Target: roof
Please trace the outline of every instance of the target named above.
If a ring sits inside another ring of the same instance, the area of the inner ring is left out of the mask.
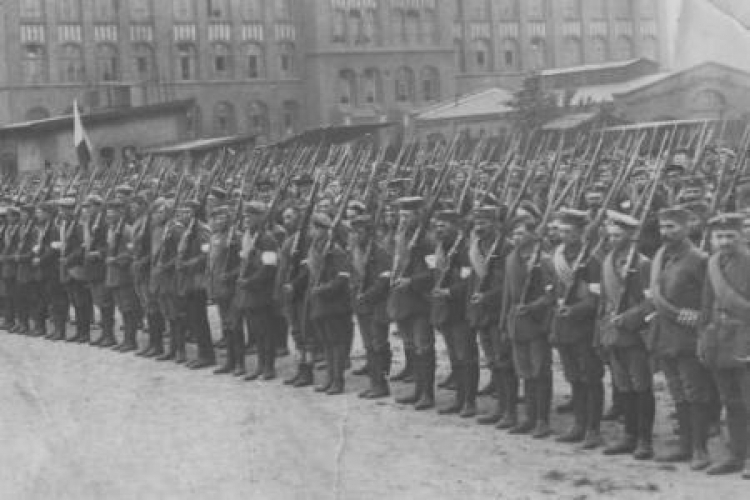
[[[613,131],[620,131],[635,130],[677,126],[682,125],[690,125],[716,122],[721,121],[718,119],[683,119],[679,120],[656,121],[648,122],[641,122],[630,124],[618,125],[605,128],[602,130],[606,132]]]
[[[421,112],[416,115],[416,121],[434,121],[473,118],[499,115],[514,112],[508,103],[514,98],[512,91],[497,87],[496,87],[463,96],[456,100],[445,101]]]
[[[685,74],[697,71],[706,68],[712,67],[741,76],[750,80],[750,73],[744,69],[717,62],[704,62],[685,69],[668,73],[664,73],[662,78],[649,82],[647,81],[642,84],[615,94],[618,97],[623,96],[640,91],[660,83],[674,78],[678,78]]]
[[[234,135],[215,138],[193,140],[164,146],[149,148],[143,151],[145,154],[160,155],[180,154],[187,152],[200,152],[221,147],[226,147],[240,145],[245,145],[249,143],[254,143],[256,135]]]
[[[194,106],[195,99],[185,99],[145,106],[117,108],[92,111],[80,116],[84,126],[90,126],[97,123],[157,115],[169,111],[183,111]],[[0,127],[0,133],[14,133],[37,132],[67,128],[73,129],[73,114],[29,121],[11,124]]]
[[[654,64],[658,63],[647,58],[638,58],[623,61],[609,62],[594,64],[583,65],[558,68],[547,69],[539,71],[539,76],[546,77],[555,76],[574,73],[614,69],[627,67],[642,61],[648,62]]]
[[[660,81],[669,77],[672,73],[666,72],[638,77],[629,81],[607,84],[578,87],[574,89],[574,93],[569,104],[575,106],[614,101],[615,94],[620,94],[629,92]],[[562,104],[565,99],[567,90],[563,89],[552,91],[558,97],[558,101]]]
[[[393,126],[394,122],[377,123],[321,127],[308,130],[279,142],[275,145],[285,146],[289,144],[295,143],[315,145],[322,143],[335,144],[341,144],[355,140],[365,135],[370,134],[380,129]]]
[[[554,119],[547,123],[542,128],[542,130],[567,130],[575,128],[588,122],[596,118],[600,114],[597,112],[589,112],[587,113],[580,113],[570,114]]]

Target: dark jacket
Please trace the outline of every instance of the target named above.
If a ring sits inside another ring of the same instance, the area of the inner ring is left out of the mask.
[[[269,310],[277,305],[273,293],[279,261],[279,252],[277,240],[270,232],[265,231],[256,235],[251,247],[243,248],[243,243],[239,243],[239,250],[241,254],[236,285],[236,290],[234,299],[237,306],[244,309],[255,310]]]

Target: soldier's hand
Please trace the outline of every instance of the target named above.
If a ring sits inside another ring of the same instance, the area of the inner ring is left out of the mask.
[[[679,310],[677,318],[678,323],[684,326],[692,327],[696,326],[699,320],[700,316],[700,312],[696,310],[684,308]]]
[[[411,283],[411,278],[399,278],[396,282],[395,284],[396,288],[404,288],[408,287]]]
[[[611,320],[611,324],[616,327],[622,327],[624,322],[624,319],[622,315],[615,315]]]
[[[524,316],[530,313],[530,307],[525,304],[521,304],[523,305],[518,305],[516,308],[516,314],[520,316]]]
[[[558,316],[563,317],[569,317],[571,313],[571,310],[569,306],[562,306],[558,308]]]
[[[484,301],[485,295],[482,293],[476,293],[472,295],[471,299],[470,299],[472,304],[480,304]]]

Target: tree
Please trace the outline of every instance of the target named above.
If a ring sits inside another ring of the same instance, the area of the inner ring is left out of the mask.
[[[535,74],[524,79],[521,89],[514,94],[514,98],[507,104],[514,109],[514,122],[517,128],[526,134],[538,129],[559,114],[559,107],[555,96],[545,92],[542,83],[542,79],[539,75]]]

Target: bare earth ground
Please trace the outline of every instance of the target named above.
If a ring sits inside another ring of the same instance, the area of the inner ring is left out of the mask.
[[[291,389],[276,382],[245,382],[205,370],[197,372],[169,363],[161,363],[90,347],[22,337],[2,332],[0,342],[0,499],[357,499],[655,499],[749,499],[750,483],[735,476],[715,479],[689,471],[685,465],[665,467],[652,462],[640,463],[626,457],[604,459],[600,451],[582,453],[571,446],[514,436],[455,417],[440,417],[433,411],[418,413],[387,400],[376,402],[359,400],[355,394],[366,385],[363,377],[347,376],[347,395],[334,397],[319,396],[309,389]],[[671,433],[665,390],[660,383],[657,447],[663,448]],[[567,428],[569,416],[553,415],[553,426],[558,433]],[[282,378],[292,370],[292,356],[278,363]],[[557,371],[555,395],[569,392]],[[446,404],[453,393],[438,391],[439,403]],[[724,446],[714,439],[711,456],[719,455]],[[605,423],[605,432],[611,436],[616,426]],[[405,393],[407,386],[394,384],[395,392]],[[485,398],[480,407],[487,409],[492,400]],[[446,372],[444,355],[439,377]]]

